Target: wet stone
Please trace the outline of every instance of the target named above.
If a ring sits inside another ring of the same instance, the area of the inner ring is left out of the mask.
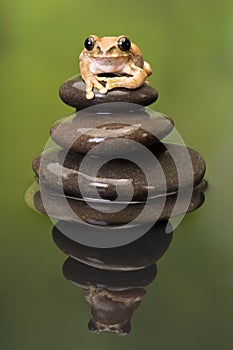
[[[153,223],[159,220],[168,220],[172,217],[179,216],[195,210],[201,206],[204,202],[203,186],[202,183],[195,187],[192,194],[188,191],[182,191],[179,195],[175,194],[164,197],[157,197],[146,202],[147,207],[144,211],[145,202],[129,202],[122,210],[122,204],[114,201],[104,200],[98,202],[94,201],[94,207],[89,205],[92,201],[85,201],[84,199],[68,197],[63,197],[60,193],[54,192],[50,189],[45,187],[43,189],[43,199],[40,191],[33,190],[31,194],[27,196],[27,202],[30,207],[34,207],[38,211],[52,218],[64,221],[79,223],[87,223],[93,225],[113,225],[111,226],[123,225],[134,222],[135,225],[142,225],[146,223]],[[143,210],[143,215],[139,216],[142,212]]]
[[[140,270],[130,271],[112,271],[99,269],[83,264],[72,258],[68,258],[63,266],[63,273],[66,278],[70,281],[81,287],[86,288],[93,285],[99,288],[105,288],[109,290],[125,290],[133,288],[142,288],[146,286],[152,282],[155,278],[157,273],[157,269],[155,264]]]
[[[167,250],[172,240],[172,229],[169,230],[168,234],[166,230],[168,222],[164,221],[156,224],[144,235],[131,243],[125,245],[112,248],[105,248],[105,249],[86,246],[75,241],[67,237],[65,233],[70,230],[71,223],[63,222],[59,224],[59,228],[54,225],[52,236],[53,234],[53,239],[58,247],[66,254],[85,264],[98,268],[109,270],[137,270],[151,265],[160,259]],[[85,232],[83,225],[73,224],[72,230]],[[93,227],[93,236],[96,232],[95,227]],[[62,226],[62,233],[60,230]]]
[[[150,148],[151,154],[156,161],[152,164],[151,157],[140,155],[140,150],[136,154],[136,163],[130,160],[124,159],[114,159],[110,160],[95,156],[85,155],[86,167],[81,167],[84,156],[80,154],[70,152],[66,154],[63,150],[52,149],[44,153],[42,159],[40,154],[33,162],[33,169],[35,173],[40,179],[40,183],[52,188],[53,189],[77,197],[82,197],[96,199],[122,200],[131,199],[141,201],[161,195],[176,193],[178,189],[192,189],[201,182],[205,173],[205,163],[202,157],[195,151],[184,146],[172,144],[157,143]],[[136,164],[141,157],[142,167]]]
[[[86,86],[80,75],[78,75],[72,78],[71,78],[62,84],[59,90],[59,94],[62,101],[70,106],[77,108],[79,110],[95,105],[99,104],[117,102],[125,102],[132,103],[144,106],[150,105],[156,101],[158,97],[158,92],[154,88],[147,84],[145,84],[141,87],[136,89],[130,89],[122,88],[114,89],[110,91],[106,94],[102,94],[96,89],[94,89],[95,96],[92,100],[86,99]]]
[[[88,111],[82,111],[75,113],[69,117],[59,120],[52,125],[50,132],[53,140],[64,149],[84,154],[88,153],[91,149],[96,154],[103,154],[110,153],[113,155],[125,151],[131,152],[135,151],[135,143],[141,144],[147,147],[152,145],[163,138],[171,132],[174,125],[172,119],[160,113],[150,110],[141,109],[136,111],[123,110],[123,108],[130,107],[120,103],[115,105],[115,111],[112,105],[108,111],[102,109],[100,105],[94,107],[88,108]],[[130,105],[132,109],[136,106]]]

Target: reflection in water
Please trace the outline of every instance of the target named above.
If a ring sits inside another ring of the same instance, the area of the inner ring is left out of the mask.
[[[157,271],[156,262],[165,254],[172,240],[172,228],[168,221],[173,217],[181,216],[180,221],[185,214],[199,208],[204,202],[204,191],[206,184],[204,180],[205,162],[198,152],[184,145],[183,140],[175,130],[173,121],[160,113],[129,103],[105,103],[74,113],[69,117],[55,122],[51,129],[51,137],[56,144],[48,142],[43,153],[36,157],[33,162],[33,170],[36,176],[35,182],[27,192],[25,197],[29,206],[50,217],[59,220],[53,230],[53,238],[55,243],[68,257],[63,266],[64,277],[81,288],[91,311],[91,317],[87,327],[94,332],[111,331],[122,335],[130,333],[132,315],[139,306],[146,293],[146,287],[155,279]],[[176,137],[174,141],[162,142],[162,138],[169,134],[172,130]]]
[[[146,234],[131,243],[121,246],[113,248],[98,248],[82,245],[75,241],[68,238],[64,233],[64,229],[68,228],[67,224],[62,226],[61,224],[54,226],[53,233],[53,238],[56,244],[64,253],[81,262],[87,265],[107,270],[137,270],[151,265],[161,257],[166,251],[172,239],[172,233],[166,234],[167,222],[159,222],[152,227]],[[82,225],[76,225],[77,231],[86,230]],[[172,228],[169,223],[169,232],[172,232]],[[59,227],[63,227],[63,233],[60,232]],[[93,232],[96,229],[92,228]]]
[[[142,299],[146,293],[145,287],[154,281],[157,273],[157,268],[155,262],[159,260],[167,250],[172,240],[173,233],[166,233],[166,228],[168,223],[166,221],[155,224],[150,231],[135,241],[123,246],[112,248],[97,248],[85,246],[70,239],[60,232],[56,226],[54,226],[52,235],[55,243],[63,252],[70,256],[65,262],[63,266],[63,274],[69,281],[82,288],[85,299],[89,305],[91,310],[91,316],[88,326],[89,330],[98,333],[105,331],[111,331],[123,335],[129,333],[131,328],[131,319],[134,312],[140,304]],[[77,230],[83,229],[81,225],[77,225]]]

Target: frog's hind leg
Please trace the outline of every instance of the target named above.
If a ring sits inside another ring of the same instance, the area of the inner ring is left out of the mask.
[[[148,77],[149,76],[152,74],[152,70],[150,64],[148,62],[144,61],[143,69],[146,71]]]

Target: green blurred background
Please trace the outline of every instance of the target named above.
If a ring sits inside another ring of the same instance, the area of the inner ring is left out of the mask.
[[[109,346],[113,349],[144,348],[171,349],[230,349],[233,345],[233,238],[232,234],[233,122],[232,112],[233,74],[232,64],[233,54],[233,1],[217,1],[203,0],[115,1],[42,0],[38,1],[20,0],[2,0],[0,16],[0,42],[1,151],[2,155],[1,186],[1,286],[0,290],[1,312],[0,337],[1,349],[35,350],[44,349],[102,349]],[[199,151],[207,160],[209,187],[206,204],[198,211],[186,217],[176,231],[172,245],[167,253],[158,264],[159,273],[133,318],[131,335],[123,338],[112,334],[91,335],[87,330],[89,311],[80,289],[66,282],[61,273],[61,267],[65,257],[53,244],[51,237],[52,224],[49,219],[36,214],[24,205],[24,192],[32,181],[31,161],[36,154],[41,151],[48,138],[50,125],[59,117],[73,111],[59,100],[57,91],[62,82],[78,72],[78,54],[82,49],[83,41],[88,34],[109,35],[126,34],[141,48],[145,59],[152,64],[153,74],[149,80],[159,91],[159,101],[151,107],[174,117],[176,127],[188,145]]]

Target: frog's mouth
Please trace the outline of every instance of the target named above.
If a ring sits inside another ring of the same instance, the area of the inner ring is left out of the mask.
[[[125,61],[126,56],[125,58],[125,56],[119,56],[113,57],[115,56],[107,57],[105,56],[101,57],[97,56],[99,57],[93,57],[94,60],[99,63],[111,63],[113,64],[117,62],[124,61]]]
[[[127,58],[125,57],[97,57],[99,58],[94,58],[93,57],[92,62],[97,69],[97,70],[105,72],[113,73],[120,70],[124,67],[127,62]]]

